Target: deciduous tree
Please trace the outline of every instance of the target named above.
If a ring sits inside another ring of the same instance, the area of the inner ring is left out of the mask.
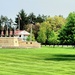
[[[75,12],[73,12],[69,14],[67,18],[66,24],[62,30],[60,32],[58,36],[60,41],[60,44],[67,44],[74,45],[75,43]]]

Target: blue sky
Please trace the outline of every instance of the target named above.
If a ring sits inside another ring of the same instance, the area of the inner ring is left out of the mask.
[[[62,16],[67,17],[69,13],[75,11],[75,0],[0,0],[0,15],[3,15],[9,17],[7,18],[12,18],[14,20],[16,16],[21,9],[24,9],[27,14],[31,13],[32,12],[36,15],[40,14],[43,15],[41,14],[53,16],[56,15],[64,15]]]

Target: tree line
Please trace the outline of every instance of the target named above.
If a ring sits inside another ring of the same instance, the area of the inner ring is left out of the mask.
[[[20,16],[20,30],[25,30],[29,32],[30,32],[31,26],[32,22],[33,23],[32,28],[33,37],[32,38],[33,42],[35,40],[41,43],[41,44],[52,45],[60,45],[58,44],[63,45],[74,45],[75,43],[75,12],[71,12],[68,16],[69,17],[65,18],[61,15],[56,16],[58,15],[56,15],[52,17],[51,16],[41,15],[39,14],[37,17],[34,13],[30,13],[28,16],[23,9],[18,13],[18,15],[16,15],[15,21],[18,25],[18,16],[19,14]],[[29,38],[28,39],[29,41]]]
[[[26,29],[26,25],[30,24],[32,20],[35,24],[38,23],[43,23],[41,22],[45,21],[46,16],[42,15],[41,17],[40,13],[37,17],[33,12],[28,15],[27,15],[23,9],[18,13],[18,14],[17,16],[15,20],[15,21],[18,25],[18,15],[21,17],[20,18],[20,23],[21,27],[20,25],[20,30],[22,30]]]
[[[57,40],[58,31],[61,29],[62,25],[63,27],[66,20],[62,15],[52,17],[44,15],[40,15],[40,13],[37,17],[34,13],[30,13],[28,16],[23,9],[17,14],[20,15],[21,19],[20,20],[20,28],[21,30],[25,30],[29,32],[30,32],[31,28],[31,22],[29,21],[33,21],[34,23],[32,26],[33,34],[33,38],[36,38],[32,40],[35,40],[43,44],[52,44],[54,43],[50,41],[54,40],[53,41],[55,40],[56,42]],[[15,22],[18,24],[18,16],[16,16]],[[56,37],[56,41],[55,39]]]

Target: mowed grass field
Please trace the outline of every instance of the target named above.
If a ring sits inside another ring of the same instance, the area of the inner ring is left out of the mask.
[[[75,49],[67,47],[61,48],[63,47],[57,47],[53,48],[48,46],[46,47],[45,47],[34,49],[0,49],[0,75],[75,75]]]

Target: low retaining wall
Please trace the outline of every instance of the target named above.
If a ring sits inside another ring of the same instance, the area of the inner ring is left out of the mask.
[[[41,46],[41,44],[35,41],[24,41],[20,39],[19,39],[16,37],[0,37],[0,47],[3,48],[40,48]]]
[[[20,41],[19,43],[19,47],[32,48],[40,48],[41,46],[41,44],[35,41]]]
[[[18,41],[19,40],[15,37],[0,37],[0,46],[19,46]]]

